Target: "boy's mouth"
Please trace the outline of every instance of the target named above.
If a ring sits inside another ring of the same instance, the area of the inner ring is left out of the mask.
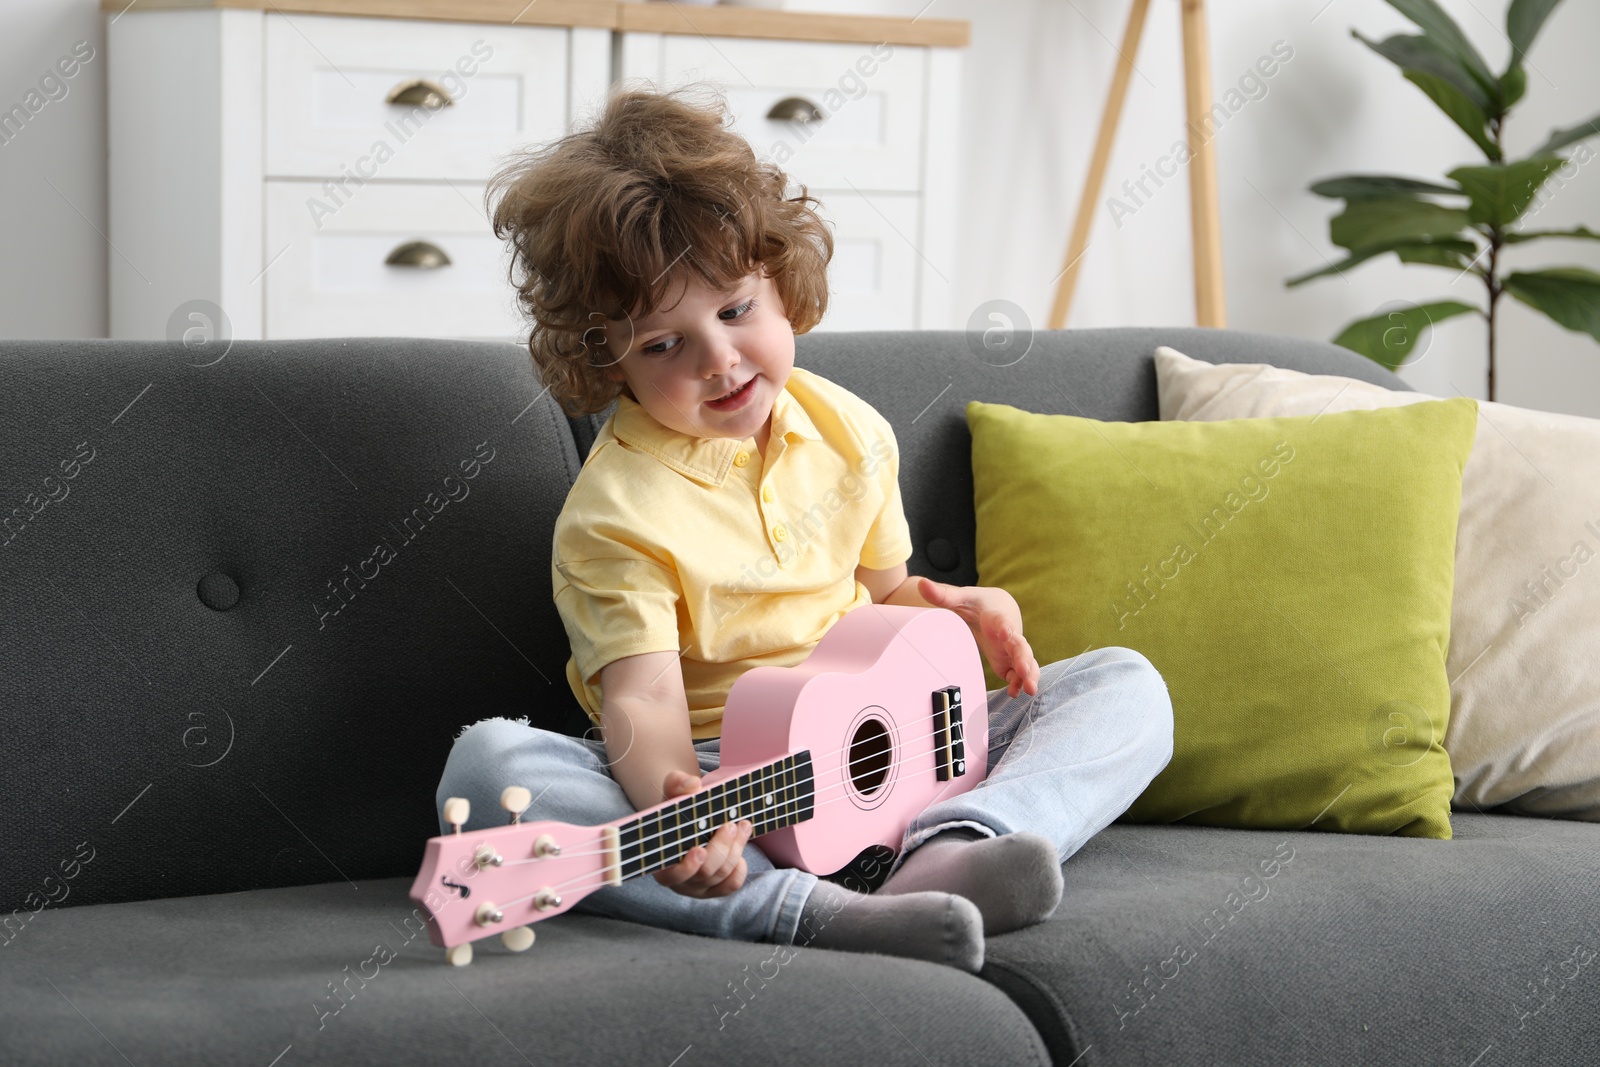
[[[757,379],[755,375],[745,383],[736,389],[720,397],[708,402],[713,406],[723,407],[739,402],[749,390]]]

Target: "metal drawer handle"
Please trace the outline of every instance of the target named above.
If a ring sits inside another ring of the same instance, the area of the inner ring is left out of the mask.
[[[385,264],[420,269],[432,269],[451,265],[451,261],[445,252],[435,244],[427,241],[418,240],[404,243],[396,247],[385,259]]]
[[[415,78],[400,83],[393,88],[386,97],[386,102],[392,104],[417,105],[433,110],[455,104],[449,92],[437,82],[423,78]]]
[[[767,120],[806,123],[815,123],[823,121],[825,115],[815,104],[801,97],[786,97],[773,105],[766,116]]]

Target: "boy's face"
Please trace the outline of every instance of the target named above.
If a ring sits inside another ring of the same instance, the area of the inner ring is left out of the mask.
[[[691,271],[676,275],[662,306],[645,319],[606,323],[606,341],[615,361],[605,372],[610,379],[627,382],[635,399],[662,425],[694,437],[767,440],[774,401],[785,386],[793,366],[794,333],[772,279],[757,270],[724,293],[711,289]],[[735,388],[749,386],[729,404],[712,404]]]

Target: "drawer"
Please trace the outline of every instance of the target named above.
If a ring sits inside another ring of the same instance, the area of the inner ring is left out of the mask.
[[[829,224],[834,237],[834,255],[828,267],[829,310],[817,330],[885,330],[917,328],[917,298],[919,273],[928,268],[908,240],[916,237],[920,198],[903,194],[868,194],[870,201],[852,190],[838,191],[810,190],[823,202],[817,210]]]
[[[521,145],[550,140],[565,133],[569,29],[562,27],[513,27],[482,24],[271,14],[265,17],[265,172],[268,177],[328,178],[354,174],[363,178],[488,180],[498,156]],[[410,102],[386,102],[393,93],[421,78],[453,101],[449,105],[427,105],[430,85],[412,86]]]
[[[265,285],[264,334],[269,339],[323,336],[435,336],[509,339],[527,336],[507,274],[510,246],[494,236],[482,205],[483,183],[370,184],[336,205],[318,182],[273,180],[265,183]],[[389,265],[384,261],[399,247],[418,241],[429,242],[451,260],[448,266],[432,267]]]
[[[659,40],[659,68],[645,75],[672,86],[706,78],[724,91],[736,128],[752,145],[759,157],[776,162],[799,183],[822,188],[916,191],[920,188],[926,48],[903,45],[776,41],[671,34],[642,40]],[[655,48],[628,49],[640,67],[651,66]],[[781,118],[785,111],[820,115],[813,122]]]

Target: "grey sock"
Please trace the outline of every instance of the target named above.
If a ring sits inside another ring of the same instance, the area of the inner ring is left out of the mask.
[[[885,897],[859,893],[820,878],[803,908],[795,944],[857,952],[872,952],[914,958],[956,967],[975,974],[981,970],[984,956],[983,919],[977,908],[968,900],[945,892],[917,892]]]
[[[1062,875],[1054,844],[1040,835],[1024,831],[990,837],[968,828],[957,828],[939,833],[910,853],[891,877],[877,890],[881,895],[914,894],[934,890],[955,893],[973,902],[982,914],[985,935],[1003,933],[1040,922],[1054,911],[1062,896]]]

